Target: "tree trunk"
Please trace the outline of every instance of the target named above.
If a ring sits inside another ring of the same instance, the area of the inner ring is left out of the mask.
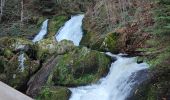
[[[5,0],[1,0],[0,11],[0,23],[2,21],[3,11],[4,6],[5,4]]]
[[[24,14],[24,0],[21,0],[21,26],[23,26]]]

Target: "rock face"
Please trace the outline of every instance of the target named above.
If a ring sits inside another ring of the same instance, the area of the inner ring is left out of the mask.
[[[38,100],[68,100],[71,94],[71,91],[68,89],[64,87],[58,87],[60,86],[56,87],[52,86],[50,87],[45,87],[42,89],[37,97]]]
[[[61,57],[56,65],[56,66],[52,74],[52,80],[51,80],[55,85],[72,86],[84,85],[89,83],[97,81],[101,76],[105,75],[109,68],[110,59],[104,54],[100,53],[101,52],[91,50],[86,48],[87,47],[82,47],[84,48],[77,48],[70,52],[61,56]]]

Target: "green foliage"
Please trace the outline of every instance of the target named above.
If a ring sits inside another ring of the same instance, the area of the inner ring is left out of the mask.
[[[37,96],[37,100],[68,100],[71,93],[67,88],[63,87],[43,87],[38,97]]]
[[[170,35],[170,1],[168,0],[157,0],[158,7],[157,8],[155,11],[155,22],[156,22],[155,24],[154,33],[161,35]]]
[[[165,64],[167,63],[163,63],[168,59],[169,59],[170,55],[170,47],[167,47],[167,49],[159,54],[156,54],[156,57],[153,58],[149,60],[148,58],[148,63],[150,64],[151,68],[155,68],[155,66],[159,66],[162,67],[160,66],[164,67],[168,67],[169,66]]]

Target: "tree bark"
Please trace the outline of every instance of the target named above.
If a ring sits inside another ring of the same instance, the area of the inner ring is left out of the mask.
[[[24,0],[21,0],[21,26],[23,26],[24,14]]]
[[[2,21],[3,11],[4,6],[5,4],[5,0],[1,0],[0,11],[0,23]]]

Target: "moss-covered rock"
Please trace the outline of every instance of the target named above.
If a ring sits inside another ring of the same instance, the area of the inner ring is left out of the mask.
[[[8,51],[4,51],[9,53],[9,50],[14,51],[21,50],[19,49],[24,49],[24,46],[29,45],[33,44],[32,43],[32,42],[26,39],[22,38],[7,37],[4,37],[0,38],[0,47],[6,49],[7,50],[8,48]]]
[[[92,32],[89,32],[85,31],[85,33],[80,43],[80,45],[82,45],[90,48],[96,50],[100,50],[100,48],[103,42],[104,38],[105,37]]]
[[[33,51],[36,51],[36,55],[37,59],[43,59],[43,60],[47,57],[53,54],[63,54],[73,49],[74,49],[75,46],[74,46],[73,42],[65,40],[59,41],[61,42],[56,42],[55,37],[51,37],[51,38],[44,39],[40,41],[36,44],[35,44],[34,48],[35,50]]]
[[[108,51],[114,53],[118,51],[118,49],[117,46],[118,48],[117,44],[118,40],[118,36],[117,33],[108,33],[105,38],[100,48],[104,51]]]
[[[37,100],[68,100],[71,94],[71,91],[68,89],[64,87],[46,87],[42,88],[42,89],[39,94],[37,98]]]
[[[56,32],[61,28],[68,19],[68,17],[63,15],[64,16],[53,16],[51,20],[50,18],[48,30],[49,32],[48,33],[48,37],[55,36]]]
[[[107,51],[114,53],[118,51],[117,44],[118,38],[118,34],[116,33],[109,33],[104,35],[104,34],[102,35],[90,32],[85,32],[85,35],[82,40],[80,44],[88,47],[95,50],[104,51],[106,52]]]
[[[70,52],[61,56],[61,57],[56,65],[54,72],[53,70],[51,81],[52,79],[52,83],[62,85],[69,86],[73,86],[84,85],[93,82],[95,82],[104,75],[105,75],[109,68],[110,60],[106,55],[97,51],[95,51],[88,49],[85,47],[81,48],[77,48]]]
[[[17,53],[17,54],[12,56],[10,60],[9,60],[4,57],[0,57],[0,62],[1,68],[0,66],[1,71],[0,76],[4,76],[2,77],[0,77],[0,81],[1,80],[6,83],[13,87],[18,89],[22,87],[24,84],[25,86],[27,82],[29,78],[29,77],[35,73],[39,67],[39,62],[37,61],[31,61],[25,53]],[[22,61],[20,60],[19,60],[22,54],[23,54],[23,65],[22,66]]]

